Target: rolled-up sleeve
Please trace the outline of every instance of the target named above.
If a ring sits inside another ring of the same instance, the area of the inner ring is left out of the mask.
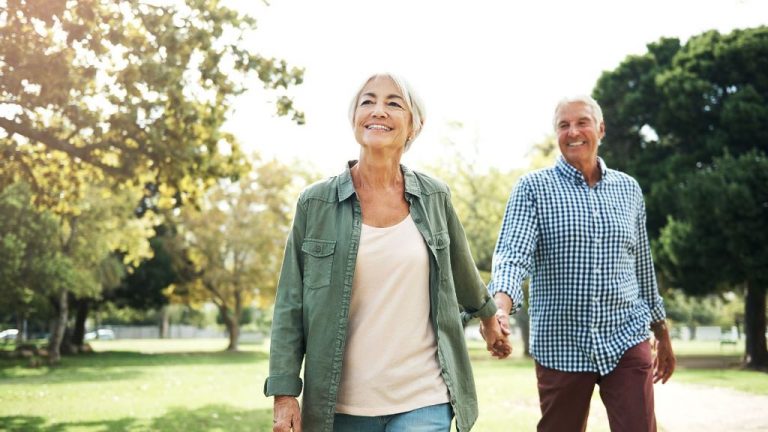
[[[301,249],[305,230],[306,215],[299,198],[292,227],[287,241],[280,275],[277,288],[271,334],[269,373],[264,385],[264,396],[283,395],[298,396],[302,390],[302,383],[300,372],[306,349],[303,328],[303,277]]]

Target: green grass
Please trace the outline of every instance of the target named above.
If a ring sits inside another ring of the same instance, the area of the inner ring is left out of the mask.
[[[225,340],[118,340],[114,341],[96,341],[92,344],[97,353],[65,357],[61,366],[30,368],[26,360],[0,360],[0,430],[17,431],[217,431],[271,431],[271,400],[262,396],[262,385],[267,373],[267,354],[264,345],[242,345],[240,353],[224,353]],[[516,352],[514,358],[502,361],[491,359],[480,342],[470,342],[470,350],[479,394],[480,416],[475,431],[534,430],[539,414],[533,362]],[[675,347],[681,363],[672,380],[706,385],[726,387],[768,396],[768,374],[737,369],[700,369],[689,366],[703,360],[728,365],[739,360],[742,351],[728,346],[721,349],[718,342],[689,344],[675,341]],[[597,432],[608,431],[604,411],[596,393],[588,430]]]
[[[226,341],[134,341],[95,342],[93,347],[103,353],[66,357],[60,367],[28,369],[19,361],[1,361],[0,380],[3,390],[0,394],[0,430],[19,431],[39,430],[62,431],[265,431],[271,429],[271,401],[262,396],[261,389],[267,370],[267,356],[262,347],[244,346],[246,351],[238,353],[223,353]],[[170,353],[156,354],[164,345]],[[127,350],[131,346],[139,347],[139,351]]]

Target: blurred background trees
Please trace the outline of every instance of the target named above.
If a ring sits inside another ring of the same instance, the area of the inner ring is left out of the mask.
[[[0,187],[9,212],[33,213],[37,216],[12,225],[9,219],[0,250],[9,259],[1,264],[3,281],[18,281],[0,286],[9,310],[23,314],[37,303],[48,303],[51,324],[49,349],[51,362],[57,362],[68,324],[70,299],[76,302],[82,314],[91,300],[124,284],[120,280],[153,253],[148,240],[161,222],[152,215],[198,201],[208,189],[222,179],[232,182],[249,172],[249,164],[234,136],[222,129],[234,98],[245,90],[246,77],[255,74],[267,90],[283,90],[302,82],[303,70],[240,48],[242,40],[255,30],[255,20],[216,3],[200,0],[153,4],[137,1],[114,2],[53,0],[44,2],[7,1],[0,15]],[[148,185],[153,186],[157,211],[138,217],[134,214]],[[277,97],[276,112],[303,124],[303,114],[294,108],[289,97]],[[32,250],[42,248],[42,263],[28,262]],[[74,331],[76,345],[81,343],[82,331]],[[27,277],[34,268],[35,279]]]

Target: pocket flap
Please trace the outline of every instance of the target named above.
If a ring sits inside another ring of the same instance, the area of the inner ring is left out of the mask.
[[[436,249],[444,249],[450,245],[450,237],[448,232],[441,232],[433,235],[431,239],[430,245]]]
[[[334,253],[336,241],[325,240],[311,239],[305,239],[302,244],[302,251],[310,255],[317,257],[323,257],[331,255]]]

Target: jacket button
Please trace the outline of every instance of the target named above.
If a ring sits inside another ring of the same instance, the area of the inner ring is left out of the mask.
[[[316,245],[315,248],[315,252],[319,252],[321,251],[321,247],[320,245]]]
[[[433,246],[433,242],[432,239],[429,239],[427,243],[431,246],[432,244]]]

